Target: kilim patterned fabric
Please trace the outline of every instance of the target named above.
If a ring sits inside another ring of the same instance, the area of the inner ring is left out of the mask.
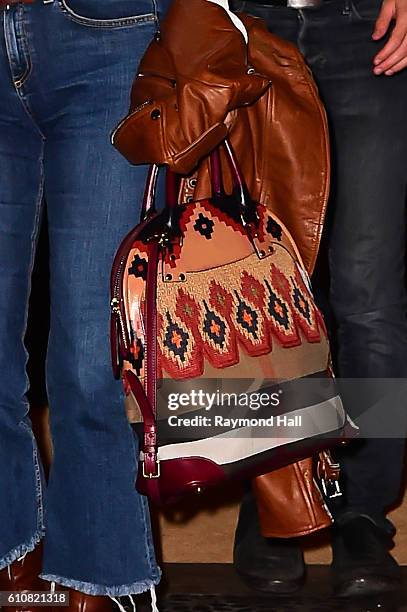
[[[224,212],[220,211],[207,200],[186,206],[180,219],[180,226],[185,237],[182,247],[176,246],[167,259],[168,268],[175,279],[180,258],[188,269],[183,282],[169,282],[165,280],[165,271],[159,278],[157,291],[158,319],[158,378],[170,377],[174,379],[195,378],[204,375],[205,362],[216,368],[227,368],[239,363],[242,353],[253,357],[271,354],[267,373],[270,378],[274,376],[272,352],[274,344],[289,348],[313,342],[327,347],[326,330],[322,317],[315,305],[305,276],[301,269],[295,246],[287,232],[273,214],[262,206],[258,209],[261,220],[259,237],[262,242],[269,238],[269,253],[261,259],[247,241],[241,224]],[[144,355],[143,306],[148,266],[147,246],[137,241],[130,252],[124,282],[127,289],[127,316],[131,329],[132,345],[131,349],[132,359],[129,365],[141,379],[144,374]],[[321,352],[320,370],[325,370],[328,364],[326,349]],[[298,365],[306,375],[305,363],[301,366],[301,356],[297,353]]]
[[[221,210],[208,200],[184,206],[179,221],[183,237],[182,245],[176,245],[167,254],[157,281],[157,379],[185,380],[184,391],[205,385],[206,379],[227,376],[237,379],[251,378],[284,381],[326,372],[329,365],[329,349],[325,326],[321,315],[314,303],[307,279],[301,268],[295,246],[287,231],[270,211],[263,206],[258,207],[259,218],[258,237],[261,245],[268,244],[261,257],[255,251],[237,217]],[[144,326],[145,294],[148,269],[148,245],[138,240],[133,245],[128,257],[124,284],[127,289],[126,313],[130,328],[132,358],[123,368],[131,368],[144,382],[145,370],[145,333]],[[128,388],[129,419],[134,423],[143,419]],[[169,431],[165,424],[166,406],[158,403],[158,418],[163,443]],[[212,442],[217,432],[195,428],[194,435]],[[290,402],[287,410],[304,409],[304,403]],[[178,408],[178,414],[195,413],[191,407]],[[310,358],[310,347],[314,347],[313,359]],[[200,453],[208,453],[201,443]]]
[[[167,208],[159,213],[153,207],[154,180],[147,185],[143,221],[124,240],[117,253],[112,272],[112,355],[115,374],[123,377],[128,418],[140,439],[141,449],[137,488],[158,503],[166,503],[188,492],[219,484],[229,478],[250,478],[296,461],[343,439],[351,429],[331,372],[329,344],[323,319],[314,302],[307,273],[296,246],[285,226],[268,208],[250,200],[238,173],[234,193],[228,196],[216,183],[217,165],[213,158],[214,194],[211,199],[181,204],[177,201],[175,175],[167,174]],[[275,404],[257,405],[259,393],[275,399]],[[224,404],[223,394],[232,399],[232,404]],[[195,403],[197,391],[204,402]],[[212,398],[210,407],[204,404],[208,396]],[[153,167],[149,176],[157,175]]]

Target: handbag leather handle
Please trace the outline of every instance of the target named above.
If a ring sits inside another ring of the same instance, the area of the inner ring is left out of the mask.
[[[221,165],[220,157],[219,148],[215,148],[210,155],[210,161],[211,177],[212,189],[214,196],[221,197],[224,193],[222,178]]]
[[[224,149],[232,177],[234,192],[240,211],[243,224],[248,226],[257,219],[256,206],[251,199],[235,154],[229,141],[226,139],[221,145]],[[166,186],[166,208],[168,216],[165,224],[171,233],[177,234],[177,225],[176,212],[179,202],[180,176],[167,169],[165,182]],[[146,220],[151,214],[156,212],[156,197],[159,169],[159,165],[153,164],[149,169],[141,209],[141,221]],[[222,178],[220,154],[218,146],[210,155],[211,177],[213,194],[218,197],[225,195]]]
[[[158,179],[159,166],[155,164],[149,167],[143,199],[142,203],[140,219],[143,222],[151,213],[156,212],[155,202],[156,198],[156,191]]]
[[[176,208],[179,203],[179,193],[180,179],[178,175],[168,169],[166,171],[165,183],[166,185],[166,204],[167,208],[172,209]]]
[[[235,155],[232,147],[228,139],[224,139],[223,146],[225,150],[231,172],[234,186],[237,188],[244,190],[245,184],[237,159]]]
[[[237,199],[242,221],[245,226],[254,223],[258,220],[257,213],[257,206],[251,198],[245,182],[236,157],[232,147],[228,139],[225,139],[221,145],[224,149],[232,177],[234,195]],[[221,197],[225,195],[222,178],[221,159],[220,161],[219,147],[210,154],[212,188],[214,196]]]
[[[166,203],[165,208],[168,213],[168,218],[165,224],[168,228],[170,232],[175,232],[176,227],[175,218],[175,213],[178,203],[180,179],[178,175],[167,169],[165,180],[165,201]],[[155,205],[159,171],[159,166],[155,164],[149,167],[141,210],[140,221],[144,221],[153,213],[158,212]]]
[[[239,202],[245,210],[247,203],[248,192],[239,166],[236,157],[227,138],[221,146],[224,147],[232,176],[233,185],[239,196]],[[159,170],[158,164],[154,164],[149,167],[141,210],[141,220],[145,220],[151,213],[156,212],[156,208],[155,204]],[[215,195],[220,196],[224,194],[219,148],[216,148],[210,155],[212,187]],[[179,176],[171,171],[167,169],[166,174],[166,205],[169,209],[173,209],[178,206],[179,186]]]

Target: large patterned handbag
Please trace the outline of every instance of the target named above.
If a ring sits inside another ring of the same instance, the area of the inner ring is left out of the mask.
[[[226,194],[221,183],[220,153],[216,150],[211,157],[213,195],[211,199],[180,205],[176,175],[167,172],[166,208],[159,213],[155,208],[156,165],[150,169],[140,224],[126,236],[118,250],[113,266],[111,281],[112,299],[111,340],[114,374],[123,379],[130,422],[140,437],[141,449],[137,488],[159,503],[168,502],[189,491],[201,491],[209,486],[220,484],[229,478],[250,478],[283,466],[352,436],[355,429],[346,416],[331,373],[329,346],[323,319],[313,300],[308,278],[296,246],[285,227],[267,208],[251,201],[232,150],[227,140],[223,145],[233,176],[233,194]]]

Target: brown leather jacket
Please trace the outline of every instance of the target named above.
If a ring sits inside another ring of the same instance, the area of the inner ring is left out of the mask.
[[[113,144],[134,164],[166,164],[176,172],[186,175],[182,189],[182,200],[201,199],[212,195],[207,154],[228,135],[239,162],[252,197],[270,207],[292,233],[309,273],[313,270],[322,230],[329,186],[329,164],[326,116],[310,73],[297,49],[292,45],[270,34],[262,21],[245,15],[239,15],[248,30],[248,46],[223,9],[205,0],[174,0],[159,34],[151,44],[142,60],[132,89],[130,114],[122,121],[113,135]],[[330,524],[331,520],[315,483],[311,458],[256,479],[254,486],[258,501],[263,534],[285,537],[309,533]],[[225,186],[231,186],[225,162],[222,166]]]
[[[133,163],[164,163],[177,172],[198,174],[184,184],[184,197],[199,199],[211,195],[208,161],[199,162],[228,134],[242,169],[252,197],[272,208],[293,235],[309,273],[313,270],[321,236],[329,188],[329,149],[326,116],[311,75],[301,55],[294,46],[269,33],[262,20],[239,14],[247,29],[249,37],[248,46],[223,9],[204,0],[174,0],[161,29],[161,33],[150,45],[140,65],[132,90],[131,113],[119,126],[113,138],[115,146]]]

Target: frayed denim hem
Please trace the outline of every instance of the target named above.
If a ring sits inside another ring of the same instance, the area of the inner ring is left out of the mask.
[[[15,561],[23,557],[28,553],[34,550],[34,549],[39,543],[45,535],[45,530],[41,530],[36,532],[28,542],[20,545],[11,550],[4,558],[0,559],[0,570],[11,565]]]
[[[78,581],[63,577],[47,574],[41,574],[40,577],[44,580],[56,583],[63,586],[76,590],[89,595],[100,596],[118,597],[136,595],[149,591],[160,583],[161,575],[161,570],[158,568],[159,574],[156,580],[148,579],[130,584],[118,586],[108,586],[96,585],[92,583]]]

